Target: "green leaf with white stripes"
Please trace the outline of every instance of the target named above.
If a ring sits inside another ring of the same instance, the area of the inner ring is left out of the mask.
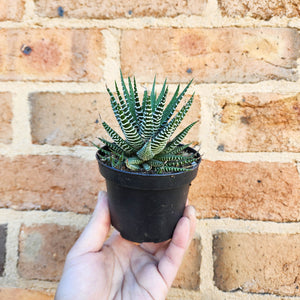
[[[137,130],[134,126],[127,118],[124,112],[118,106],[118,112],[122,129],[127,141],[133,148],[137,150],[141,148],[143,146],[144,142]]]
[[[161,119],[163,115],[164,110],[164,106],[166,102],[166,98],[168,93],[168,88],[166,88],[162,97],[161,97],[160,101],[156,106],[155,110],[153,114],[153,133],[155,134],[161,127]],[[160,99],[160,96],[159,97]]]
[[[192,79],[177,98],[177,95],[179,91],[179,84],[176,91],[170,102],[167,106],[164,112],[161,122],[162,125],[169,121],[169,120],[172,116],[178,105],[186,93],[191,84],[193,80]]]
[[[135,149],[128,143],[121,138],[119,134],[110,127],[106,122],[102,122],[102,124],[105,129],[110,136],[116,144],[118,146],[127,154],[129,155],[135,152]]]
[[[196,121],[189,125],[183,130],[171,141],[167,144],[163,152],[165,153],[169,153],[171,152],[179,145],[190,130],[198,121]]]
[[[147,97],[143,114],[143,118],[142,123],[140,129],[140,134],[144,140],[148,140],[152,136],[153,132],[153,118],[151,101],[151,97]]]
[[[127,104],[124,100],[122,96],[121,95],[116,82],[115,83],[116,91],[118,96],[122,111],[123,111],[128,121],[136,127],[136,122],[133,116],[130,111],[130,109]]]

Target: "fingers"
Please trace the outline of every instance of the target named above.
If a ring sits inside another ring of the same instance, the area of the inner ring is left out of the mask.
[[[163,256],[161,258],[158,265],[158,269],[166,284],[169,289],[177,273],[183,258],[185,252],[188,247],[191,240],[194,234],[196,223],[195,209],[191,206],[186,206],[183,217],[179,221],[176,227],[171,241]]]
[[[70,252],[68,256],[75,256],[84,254],[90,252],[96,252],[101,249],[109,231],[111,222],[110,223],[110,218],[108,206],[107,194],[104,192],[100,192],[98,196],[98,201],[90,221],[73,247]]]
[[[185,208],[185,210],[183,216],[189,218],[190,222],[190,229],[189,242],[190,242],[194,235],[196,227],[196,212],[194,207],[190,205]]]

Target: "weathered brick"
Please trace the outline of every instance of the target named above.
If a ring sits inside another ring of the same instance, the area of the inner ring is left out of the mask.
[[[5,266],[6,256],[6,243],[7,229],[7,225],[0,225],[0,276],[3,276]],[[0,295],[1,297],[1,293]]]
[[[248,16],[255,18],[267,20],[275,16],[297,17],[300,17],[300,6],[298,0],[271,0],[273,1],[265,0],[257,0],[253,1],[247,0],[218,0],[219,5],[224,16],[233,17],[239,16],[243,17]]]
[[[93,29],[56,29],[4,29],[0,30],[1,41],[2,45],[0,48],[0,80],[29,80],[52,81],[98,81],[102,75],[102,71],[101,67],[104,56],[104,51],[103,38],[101,30]]]
[[[12,20],[13,21],[20,21],[22,18],[24,14],[25,6],[25,1],[23,0],[13,0],[15,1],[7,0],[0,0],[0,21]]]
[[[1,287],[0,290],[0,299],[7,300],[17,300],[15,299],[22,300],[52,300],[54,299],[54,295],[49,293],[38,291],[31,290],[18,288],[9,288]]]
[[[31,130],[33,143],[70,146],[77,145],[91,145],[92,141],[98,144],[99,142],[95,137],[102,137],[110,139],[103,127],[99,119],[99,113],[101,117],[106,122],[120,134],[122,135],[112,110],[109,99],[109,95],[105,93],[75,94],[43,93],[30,94],[31,112]],[[200,99],[196,95],[193,105],[178,130],[182,130],[186,126],[196,120],[200,120]],[[198,143],[198,138],[199,122],[191,130],[185,139],[186,143]]]
[[[107,137],[99,119],[99,113],[107,123],[116,128],[117,122],[114,116],[111,108],[108,94],[101,93],[87,94],[70,94],[48,93],[37,93],[30,95],[31,111],[31,130],[33,143],[41,144],[62,145],[67,146],[80,145],[91,146],[91,141],[96,142],[95,138],[98,136],[103,136]]]
[[[67,0],[56,0],[52,1],[40,0],[35,0],[36,6],[36,11],[39,16],[48,17],[57,17],[60,15],[58,9],[60,7],[62,8],[64,17],[83,18],[95,18],[104,19],[126,17],[142,17],[146,16],[161,17],[173,17],[181,14],[192,15],[190,14],[201,15],[205,7],[207,0],[201,0],[197,1],[193,0],[186,1],[178,0],[170,0],[164,1],[160,0],[148,1],[133,1],[121,0],[117,2],[110,0],[94,0],[90,1],[86,0],[79,1]]]
[[[59,280],[63,270],[65,259],[67,254],[80,235],[80,231],[71,226],[62,226],[55,224],[40,224],[27,227],[24,224],[21,228],[19,242],[19,254],[18,269],[19,273],[23,278],[30,279],[53,280]]]
[[[11,125],[13,116],[12,111],[12,103],[11,94],[9,93],[0,93],[0,105],[1,109],[0,120],[0,143],[8,144],[12,142],[12,127]]]
[[[240,290],[244,292],[261,293],[268,293],[283,296],[300,296],[300,280],[299,276],[300,268],[300,234],[259,234],[237,233],[221,233],[214,236],[214,280],[217,287],[224,291]]]
[[[121,64],[124,74],[132,76],[133,74],[143,81],[150,81],[156,73],[159,82],[166,77],[172,82],[178,82],[187,81],[194,77],[195,82],[255,82],[272,79],[284,79],[293,81],[297,79],[296,62],[299,55],[300,37],[297,30],[284,28],[225,28],[199,29],[155,29],[127,30],[123,32],[121,39]]]
[[[11,159],[0,155],[0,200],[0,207],[9,207],[22,210],[29,209],[51,209],[61,211],[71,211],[83,213],[90,213],[96,202],[98,191],[105,188],[104,180],[100,175],[96,160],[92,161],[87,161],[83,159],[69,156],[46,156],[30,155],[28,156],[17,156]]]
[[[249,151],[260,152],[267,151],[285,151],[300,152],[300,94],[292,96],[287,96],[276,94],[260,93],[262,94],[241,94],[230,97],[221,97],[219,100],[220,112],[218,116],[219,120],[218,124],[217,137],[218,144],[223,146],[224,151],[236,151],[240,152]]]
[[[175,280],[172,286],[178,288],[193,290],[198,290],[200,285],[200,277],[201,253],[201,249],[200,240],[194,238],[191,243],[189,248],[186,253],[185,256]]]
[[[198,217],[204,218],[221,217],[228,217],[238,219],[263,220],[267,220],[279,222],[296,221],[300,221],[300,205],[299,201],[300,191],[300,177],[297,171],[297,166],[293,163],[259,162],[248,163],[233,161],[210,161],[204,160],[200,165],[197,178],[192,183],[191,190],[189,196],[191,204],[195,205],[198,213]]]

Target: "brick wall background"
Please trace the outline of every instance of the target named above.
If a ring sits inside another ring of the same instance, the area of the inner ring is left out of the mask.
[[[105,188],[104,180],[99,174],[90,142],[104,133],[99,124],[98,113],[105,116],[108,123],[113,118],[104,84],[112,86],[121,68],[126,76],[136,74],[139,86],[149,86],[156,73],[159,84],[168,77],[170,90],[174,91],[178,82],[185,83],[194,78],[192,89],[196,92],[196,100],[186,122],[197,118],[201,120],[186,139],[201,146],[201,152],[204,156],[197,179],[193,182],[190,193],[190,202],[197,207],[198,221],[196,234],[167,299],[181,299],[229,300],[238,299],[300,299],[300,54],[300,0],[266,0],[260,1],[238,0],[154,0],[150,1],[106,0],[0,0],[0,287],[0,299],[52,300],[60,276],[66,254],[86,224],[95,204],[97,192]]]

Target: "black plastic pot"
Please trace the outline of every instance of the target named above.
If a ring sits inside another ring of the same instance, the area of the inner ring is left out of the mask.
[[[160,242],[165,241],[171,238],[178,220],[182,217],[186,202],[191,181],[196,177],[201,158],[198,152],[199,161],[192,170],[185,172],[181,172],[169,174],[150,174],[130,172],[116,169],[107,165],[99,159],[98,155],[96,155],[100,172],[106,180],[107,191],[109,202],[109,207],[112,225],[118,230],[123,238],[135,242]],[[188,151],[196,153],[194,149],[188,147]]]

